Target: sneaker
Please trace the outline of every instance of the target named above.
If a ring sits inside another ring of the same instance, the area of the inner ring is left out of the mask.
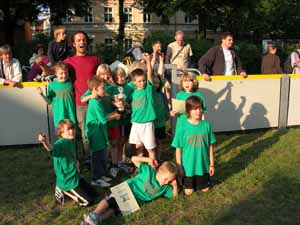
[[[97,179],[99,180],[93,181],[95,180],[91,181],[91,185],[95,186],[99,186],[105,188],[106,187],[110,187],[111,185],[111,184],[101,179]]]
[[[101,179],[107,182],[113,181],[112,180],[112,178],[106,176],[102,176]]]
[[[112,167],[109,172],[112,177],[115,178],[117,177],[119,170],[118,168],[114,167]]]
[[[103,224],[101,223],[101,219],[94,213],[92,212],[88,214],[84,214],[84,219],[83,224],[86,225],[99,225]]]

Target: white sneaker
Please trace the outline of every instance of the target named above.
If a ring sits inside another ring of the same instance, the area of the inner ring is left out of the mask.
[[[101,179],[99,179],[95,181],[91,181],[91,185],[95,186],[99,186],[105,188],[106,187],[110,187],[111,185],[111,184]]]
[[[119,169],[114,167],[112,167],[109,172],[112,177],[115,178],[116,178],[119,171]]]
[[[102,176],[101,179],[107,182],[113,181],[112,180],[112,178],[106,176]]]

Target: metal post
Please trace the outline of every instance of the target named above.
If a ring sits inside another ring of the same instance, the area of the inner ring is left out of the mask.
[[[281,129],[285,129],[287,128],[288,116],[289,101],[290,87],[290,79],[288,75],[289,74],[283,74],[281,78],[280,87],[280,100],[279,111],[279,115],[278,128]]]

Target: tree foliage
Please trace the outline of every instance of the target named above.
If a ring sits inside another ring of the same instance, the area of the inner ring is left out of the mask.
[[[295,25],[300,23],[300,18],[299,14],[300,10],[300,6],[299,1],[295,0],[187,0],[167,0],[163,1],[157,0],[136,0],[134,4],[143,8],[147,12],[154,13],[161,17],[163,23],[168,22],[168,18],[173,15],[176,11],[181,10],[190,15],[198,18],[199,26],[199,30],[205,35],[207,29],[218,31],[231,31],[237,36],[243,39],[252,39],[252,41],[258,41],[264,38],[292,38],[299,37],[300,31]]]

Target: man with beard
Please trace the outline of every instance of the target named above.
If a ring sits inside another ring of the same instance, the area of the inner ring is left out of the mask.
[[[97,67],[99,66],[101,62],[99,58],[95,56],[87,55],[87,47],[89,43],[88,37],[86,33],[82,31],[77,31],[72,35],[71,39],[72,43],[72,47],[75,53],[74,55],[64,60],[64,61],[69,67],[70,75],[74,82],[75,99],[76,109],[76,114],[79,127],[81,131],[81,135],[83,140],[85,155],[88,155],[88,151],[87,142],[84,133],[85,120],[87,108],[87,104],[81,103],[80,98],[85,92],[88,88],[87,84],[87,80],[91,78],[92,76],[96,74]]]

